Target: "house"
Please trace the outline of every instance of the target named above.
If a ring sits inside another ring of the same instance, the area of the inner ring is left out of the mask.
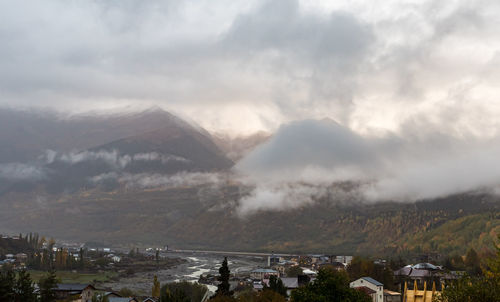
[[[283,257],[277,256],[273,254],[273,255],[268,256],[267,261],[267,266],[270,267],[283,261],[285,259],[281,258]]]
[[[420,263],[413,265],[408,265],[394,272],[395,277],[403,277],[408,278],[414,280],[424,280],[431,277],[436,273],[442,271],[441,268],[429,263]]]
[[[293,277],[295,278],[280,278],[282,281],[287,290],[287,295],[290,296],[292,290],[293,290],[299,287],[299,282],[298,277]]]
[[[346,269],[346,267],[343,263],[335,261],[334,261],[330,263],[324,263],[318,266],[320,268],[330,268],[337,271],[342,271]]]
[[[350,264],[352,262],[353,256],[335,256],[333,259],[334,261],[343,263],[346,266]]]
[[[274,265],[270,267],[280,273],[280,275],[284,275],[287,269],[293,266],[299,265],[297,264],[299,263],[292,261],[288,260],[284,260],[277,263]]]
[[[423,289],[424,290],[420,290],[418,286],[416,279],[413,285],[413,289],[410,289],[407,282],[405,282],[403,296],[403,301],[410,302],[429,301],[433,301],[437,297],[441,296],[441,292],[436,289],[436,284],[434,281],[432,284],[432,288],[427,288],[427,282],[424,282]]]
[[[363,277],[361,278],[356,280],[350,283],[350,287],[353,288],[357,289],[362,287],[366,287],[376,292],[376,293],[371,295],[372,297],[372,301],[375,302],[383,302],[384,300],[384,295],[383,284],[370,277]]]
[[[308,268],[304,268],[303,266],[302,271],[303,269],[303,275],[306,275],[310,277],[315,277],[317,274],[317,272],[312,270]]]
[[[451,281],[457,280],[464,276],[466,272],[462,271],[445,271],[442,267],[438,266],[428,263],[420,263],[413,265],[408,265],[394,272],[395,277],[402,292],[405,282],[410,281],[416,281],[419,286],[423,285],[425,281],[429,281],[431,280],[437,282],[438,289],[441,289],[442,286],[447,284]]]
[[[365,286],[358,286],[360,287],[355,287],[356,290],[363,292],[367,295],[373,300],[371,301],[376,301],[376,297],[377,293],[376,291],[369,288]]]
[[[91,301],[96,289],[95,287],[89,284],[58,284],[55,290],[56,296],[58,300],[62,300],[76,302],[91,302]]]
[[[262,281],[254,281],[252,285],[252,286],[255,292],[256,291],[262,291],[264,287],[264,285]]]
[[[15,255],[16,260],[20,262],[23,262],[27,260],[28,256],[27,254],[23,253],[19,253]]]
[[[400,302],[401,300],[401,293],[392,291],[385,289],[384,290],[384,302]]]
[[[105,292],[104,295],[104,297],[112,298],[113,297],[122,297],[122,296],[114,292]]]
[[[268,278],[273,275],[277,277],[279,277],[279,272],[275,270],[269,269],[256,269],[252,271],[251,270],[250,276],[252,279],[256,279],[260,280]]]
[[[136,298],[128,297],[108,297],[108,301],[111,302],[138,302],[140,301]],[[145,299],[144,301],[146,301]]]

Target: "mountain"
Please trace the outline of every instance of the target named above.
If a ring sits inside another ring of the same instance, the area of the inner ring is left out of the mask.
[[[392,138],[368,139],[333,121],[306,120],[283,126],[271,138],[264,134],[238,138],[211,135],[203,129],[162,110],[152,109],[136,113],[66,117],[50,112],[21,112],[1,110],[0,129],[0,154],[5,157],[0,162],[0,230],[12,233],[37,231],[41,234],[71,241],[96,241],[127,246],[146,245],[209,249],[258,251],[311,252],[334,254],[367,254],[385,256],[408,253],[434,252],[463,254],[468,247],[486,249],[493,246],[496,234],[500,233],[500,200],[497,195],[471,190],[461,194],[442,194],[445,198],[420,198],[415,202],[395,202],[402,200],[390,199],[368,202],[360,191],[364,181],[324,181],[319,185],[312,181],[321,176],[323,181],[334,168],[357,167],[361,171],[391,180],[391,176],[410,170],[404,165],[391,169],[403,152],[400,140]],[[250,181],[238,175],[230,158],[238,158],[247,154],[238,164],[239,170],[255,177]],[[447,178],[438,173],[439,179],[417,187],[426,192],[436,183],[441,188]],[[411,187],[420,181],[432,179],[435,167],[430,174],[424,169],[424,178],[404,178]],[[244,218],[239,215],[245,203],[254,203],[263,207],[248,210]],[[311,174],[311,167],[330,168],[326,172]],[[420,161],[418,167],[425,165],[425,161]]]
[[[61,152],[69,152],[75,150],[85,150],[97,147],[111,142],[161,129],[172,127],[178,127],[198,131],[207,137],[211,136],[204,130],[193,126],[179,118],[159,108],[152,108],[139,112],[104,114],[95,114],[65,115],[59,112],[34,110],[26,111],[0,108],[0,159],[0,163],[13,162],[24,162],[37,160],[39,156],[49,149]]]
[[[233,137],[223,133],[217,133],[213,134],[214,141],[220,149],[224,151],[227,157],[231,159],[236,162],[243,158],[257,147],[268,141],[271,137],[271,134],[263,131],[260,131],[253,134]]]
[[[0,121],[4,127],[0,132],[0,137],[5,143],[0,144],[0,180],[0,194],[10,190],[29,191],[41,186],[52,192],[73,191],[85,187],[102,184],[95,179],[107,178],[106,186],[118,187],[117,179],[124,174],[158,173],[163,174],[172,174],[182,172],[210,172],[228,170],[234,164],[216,145],[208,132],[158,108],[153,108],[141,112],[106,115],[80,115],[72,117],[64,117],[52,112],[35,112],[0,110],[0,115],[6,119]]]

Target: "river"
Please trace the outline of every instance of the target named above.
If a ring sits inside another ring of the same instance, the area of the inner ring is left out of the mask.
[[[164,257],[178,257],[186,260],[186,262],[169,269],[160,269],[156,271],[137,273],[130,277],[124,277],[119,280],[102,284],[102,286],[112,288],[115,292],[124,287],[128,288],[140,294],[150,295],[155,274],[162,285],[166,283],[184,280],[192,282],[198,281],[200,275],[209,273],[215,275],[217,275],[223,259],[223,255],[192,253],[170,253],[160,255]],[[240,255],[236,256],[228,256],[228,263],[231,274],[238,273],[248,272],[255,268],[266,264],[266,259],[261,256]],[[216,287],[209,285],[210,291],[215,291]]]

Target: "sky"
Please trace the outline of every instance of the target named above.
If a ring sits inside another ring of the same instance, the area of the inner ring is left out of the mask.
[[[156,105],[195,121],[209,130],[246,135],[259,130],[275,131],[281,124],[297,120],[329,118],[361,134],[380,135],[387,132],[404,133],[408,127],[446,134],[452,137],[496,137],[499,127],[500,103],[497,99],[500,70],[500,2],[487,0],[413,1],[366,0],[346,1],[300,1],[268,0],[246,1],[222,0],[198,1],[66,1],[0,1],[0,106],[19,108],[41,107],[73,112],[100,110],[124,110]]]
[[[333,195],[348,201],[350,193],[331,186],[334,182],[357,181],[362,200],[371,201],[389,200],[410,201],[484,189],[500,193],[500,170],[497,159],[500,149],[500,102],[497,97],[500,83],[500,2],[495,0],[402,1],[380,0],[295,1],[291,0],[130,1],[126,0],[90,1],[14,1],[0,0],[0,107],[54,109],[66,113],[131,111],[157,106],[198,124],[210,131],[233,135],[248,135],[262,130],[274,133],[273,137],[237,163],[234,170],[244,182],[256,188],[240,202],[240,213],[300,206],[319,197]],[[43,172],[23,163],[10,163],[0,168],[0,175],[15,175],[20,179],[43,176]],[[179,182],[175,178],[156,176],[104,175],[146,185]],[[221,177],[210,175],[183,176],[179,179],[217,183]]]

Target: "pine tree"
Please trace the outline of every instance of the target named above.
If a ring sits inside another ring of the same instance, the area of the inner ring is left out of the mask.
[[[84,252],[83,248],[80,248],[79,253],[79,265],[80,269],[84,270]]]
[[[269,281],[269,285],[268,289],[273,291],[279,294],[284,297],[288,296],[287,295],[287,290],[283,283],[281,279],[280,279],[274,275],[271,275]]]
[[[56,300],[56,297],[55,290],[57,287],[58,280],[56,275],[55,270],[50,270],[45,277],[41,278],[38,284],[39,285],[40,293],[40,302],[52,302]]]
[[[15,297],[15,302],[36,302],[36,296],[34,292],[35,288],[32,280],[29,273],[23,270],[18,273],[18,277],[14,287]]]
[[[221,282],[220,283],[216,291],[216,295],[232,296],[231,295],[233,294],[229,291],[230,287],[229,281],[230,275],[230,271],[228,267],[227,257],[224,257],[224,259],[222,263],[222,265],[219,269],[219,273],[220,275],[217,280]]]
[[[0,272],[0,301],[10,302],[14,300],[14,296],[15,274],[10,270],[6,270],[8,271]]]

